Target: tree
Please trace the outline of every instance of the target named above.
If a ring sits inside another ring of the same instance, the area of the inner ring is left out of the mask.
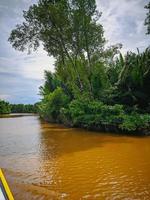
[[[67,97],[63,91],[63,90],[59,87],[56,89],[51,93],[46,96],[45,97],[39,105],[39,111],[41,116],[48,120],[55,122],[59,122],[61,121],[60,116],[60,112],[62,108],[66,107],[69,101],[68,95]]]
[[[0,114],[9,114],[11,112],[11,108],[9,103],[3,100],[0,100]]]
[[[116,60],[116,72],[118,67],[119,71],[118,72],[118,80],[116,83],[117,89],[118,87],[118,92],[119,103],[123,103],[131,106],[135,105],[139,106],[143,108],[147,106],[150,102],[150,96],[149,92],[150,88],[150,78],[149,80],[150,74],[150,48],[147,48],[144,52],[140,53],[138,49],[138,54],[130,52],[129,52],[123,57],[120,53],[120,57]]]
[[[150,34],[150,2],[144,7],[147,9],[148,9],[147,15],[145,21],[145,26],[147,26],[147,34]]]
[[[82,64],[86,68],[86,72],[88,81],[89,91],[92,97],[92,90],[90,73],[92,69],[91,56],[92,58],[93,53],[98,51],[101,52],[104,46],[105,40],[103,36],[103,27],[97,23],[98,18],[99,20],[100,14],[96,9],[96,4],[95,0],[56,0],[58,1],[50,0],[40,0],[37,5],[30,6],[29,11],[24,11],[23,15],[25,20],[22,24],[16,26],[16,29],[12,30],[9,40],[13,47],[21,51],[28,50],[36,50],[42,41],[45,50],[51,55],[56,58],[58,65],[62,67],[63,69],[67,68],[68,61],[71,65],[72,69],[75,79],[77,79],[77,85],[81,94],[84,90],[84,85],[82,80],[81,75],[77,66],[77,61],[85,57],[86,62]]]
[[[40,86],[40,95],[44,96],[54,91],[57,87],[61,85],[60,81],[56,76],[56,74],[52,73],[49,71],[45,71],[45,81],[44,86]]]

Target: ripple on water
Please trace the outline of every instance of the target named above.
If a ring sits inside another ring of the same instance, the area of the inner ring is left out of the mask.
[[[5,173],[12,189],[16,200],[30,200],[28,199],[49,200],[54,199],[73,200],[84,199],[95,200],[138,199],[149,200],[150,192],[150,175],[149,171],[150,167],[150,138],[121,137],[105,134],[99,134],[82,130],[74,129],[68,129],[58,125],[43,124],[36,116],[28,116],[20,118],[11,118],[0,120],[0,166],[4,168]]]

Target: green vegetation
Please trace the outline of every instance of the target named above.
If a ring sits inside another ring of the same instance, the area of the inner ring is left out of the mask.
[[[33,104],[35,105],[27,104],[9,104],[9,103],[5,101],[0,99],[0,114],[4,114],[17,113],[37,113],[38,111],[38,106],[39,106],[38,104],[40,103]]]
[[[56,120],[59,121],[60,115],[60,111],[63,106],[63,108],[67,105],[68,101],[68,98],[63,91],[62,88],[58,87],[58,88],[54,90],[55,91],[47,95],[46,96],[43,100],[41,104],[39,106],[39,110],[41,117],[45,118],[50,121],[54,121],[55,122]]]
[[[123,105],[116,104],[114,105],[107,105],[101,102],[93,100],[93,101],[82,99],[83,100],[75,100],[70,103],[68,109],[63,109],[61,110],[63,115],[64,115],[65,121],[71,122],[70,121],[71,118],[73,126],[81,127],[80,126],[87,128],[94,129],[108,130],[107,129],[115,131],[120,130],[118,131],[124,130],[129,131],[142,130],[143,127],[148,128],[150,121],[150,115],[146,114],[139,114],[134,111],[126,111]]]
[[[148,109],[150,101],[150,92],[149,94],[150,88],[150,48],[147,48],[143,53],[139,53],[139,50],[137,54],[130,52],[127,53],[124,57],[120,55],[115,64],[115,67],[119,68],[120,70],[118,74],[118,79],[116,83],[115,84],[117,88],[116,91],[115,101],[130,106],[134,106],[135,104],[138,108],[147,109]]]
[[[148,130],[150,123],[150,57],[150,47],[141,53],[137,49],[137,53],[129,52],[124,55],[120,54],[121,44],[117,44],[106,48],[103,28],[99,21],[101,14],[96,8],[96,4],[95,0],[62,0],[54,1],[40,0],[37,5],[30,6],[29,10],[24,12],[24,16],[25,22],[16,26],[16,29],[12,30],[9,40],[13,47],[21,51],[28,50],[29,52],[38,48],[41,42],[48,54],[56,59],[55,66],[55,73],[45,71],[45,84],[39,88],[42,99],[38,106],[41,117],[49,121],[64,123],[68,125],[88,128],[96,130],[115,131],[125,131],[130,132]],[[147,25],[149,34],[149,12],[144,24]],[[147,7],[149,10],[149,3]]]
[[[36,107],[36,105],[26,104],[11,104],[11,112],[14,113],[36,113],[37,112]]]
[[[9,114],[11,111],[11,107],[9,103],[5,101],[0,99],[0,114]]]

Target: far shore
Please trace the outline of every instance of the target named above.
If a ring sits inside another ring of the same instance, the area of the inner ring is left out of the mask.
[[[8,118],[19,117],[28,116],[39,115],[35,113],[11,113],[9,114],[0,114],[0,118]]]

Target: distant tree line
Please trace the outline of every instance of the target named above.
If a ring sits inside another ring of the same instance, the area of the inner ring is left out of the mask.
[[[30,104],[12,104],[10,105],[11,109],[11,112],[14,113],[36,113],[37,112],[35,103],[34,105]]]
[[[0,100],[0,114],[4,114],[15,113],[37,113],[37,109],[38,103],[31,105],[33,104],[11,104],[3,100]]]

